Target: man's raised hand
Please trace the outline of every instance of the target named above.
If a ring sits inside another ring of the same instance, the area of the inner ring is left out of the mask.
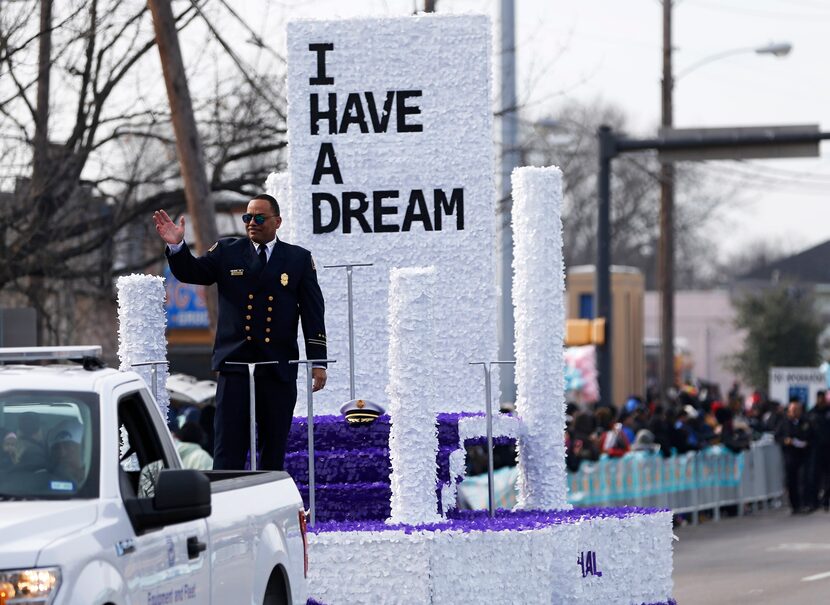
[[[169,245],[176,245],[183,241],[185,229],[185,221],[184,216],[180,217],[178,224],[174,223],[164,210],[158,210],[153,213],[153,220],[157,231],[161,238]]]

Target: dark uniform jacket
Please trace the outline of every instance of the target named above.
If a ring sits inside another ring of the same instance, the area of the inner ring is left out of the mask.
[[[197,258],[192,255],[186,243],[174,255],[167,249],[168,262],[172,273],[181,282],[204,285],[218,284],[218,322],[212,361],[213,371],[248,372],[245,366],[227,365],[226,361],[280,361],[277,365],[263,366],[257,369],[257,375],[275,373],[283,381],[296,381],[298,366],[287,362],[300,358],[297,344],[298,320],[302,321],[307,359],[326,359],[326,334],[324,322],[324,301],[317,279],[316,270],[310,252],[306,249],[277,240],[264,271],[251,239],[245,238],[223,238],[212,246],[206,255]]]
[[[823,458],[830,456],[830,405],[826,405],[821,408],[817,406],[813,407],[808,416],[813,430],[813,444]]]
[[[786,418],[781,422],[776,433],[776,440],[781,444],[785,462],[789,460],[800,460],[806,458],[807,453],[810,440],[812,435],[810,423],[803,416],[797,420]],[[808,445],[800,448],[792,444],[785,446],[784,442],[786,438],[797,439]]]

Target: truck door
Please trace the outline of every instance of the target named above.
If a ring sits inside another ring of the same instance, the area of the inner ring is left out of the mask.
[[[209,552],[206,520],[202,519],[148,530],[137,536],[134,532],[115,545],[132,604],[151,605],[183,604],[192,605],[209,605],[211,601]],[[131,390],[118,396],[118,429],[120,433],[120,452],[114,452],[120,459],[119,473],[122,498],[152,498],[156,481],[161,469],[178,468],[179,464],[169,446],[165,448],[159,436],[160,431],[167,431],[159,415],[149,412],[155,404],[144,391]]]

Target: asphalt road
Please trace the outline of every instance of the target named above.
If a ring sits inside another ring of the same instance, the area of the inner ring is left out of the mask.
[[[680,539],[674,543],[674,597],[680,605],[721,605],[742,604],[765,605],[804,604],[830,604],[830,514],[819,510],[809,515],[791,516],[787,508],[747,515],[742,518],[724,518],[718,523],[710,522],[677,528],[674,534]]]

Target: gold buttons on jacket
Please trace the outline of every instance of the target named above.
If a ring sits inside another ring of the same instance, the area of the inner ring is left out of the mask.
[[[250,331],[251,329],[251,327],[247,325],[246,324],[245,329],[246,331]]]
[[[275,298],[271,295],[269,295],[268,298],[269,301],[273,301],[274,299]],[[252,294],[251,297],[252,298],[253,298]]]
[[[251,320],[251,315],[247,315],[245,316],[246,320]]]
[[[268,306],[270,307],[267,307],[267,311],[270,312],[272,312],[273,308],[272,310],[272,307]]]
[[[267,317],[266,320],[267,322],[271,322],[272,320],[272,318],[271,317]]]
[[[251,342],[252,338],[251,336],[247,336],[246,338],[249,342],[250,340]]]
[[[267,337],[263,340],[267,343],[271,342],[270,341],[270,338]]]
[[[247,305],[247,309],[250,310],[254,309],[253,308],[252,305],[248,304],[250,305]]]
[[[253,294],[249,294],[248,296],[249,300],[253,300],[254,299],[254,295]]]
[[[270,333],[271,331],[271,329],[270,328],[266,328],[266,333]]]

